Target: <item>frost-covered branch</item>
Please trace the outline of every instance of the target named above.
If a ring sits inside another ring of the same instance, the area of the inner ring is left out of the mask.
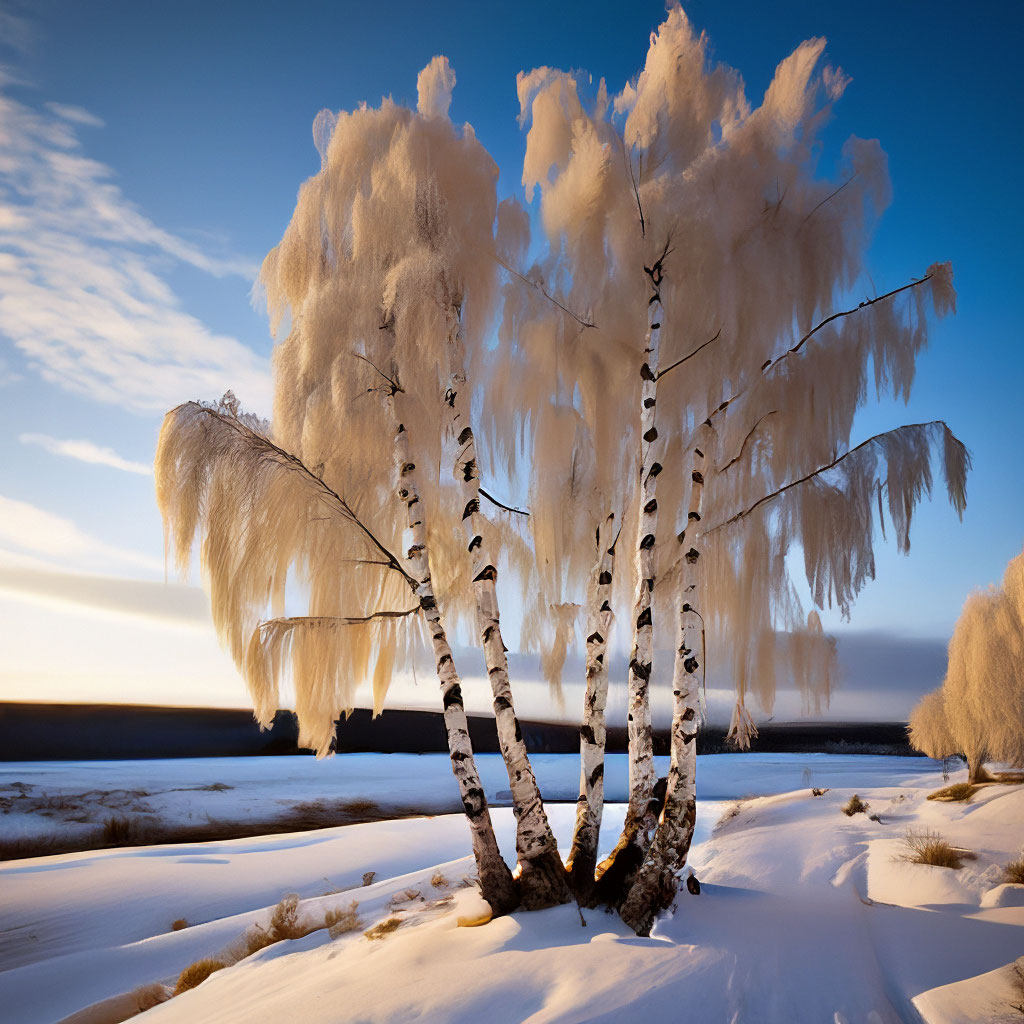
[[[872,299],[864,300],[855,307],[830,314],[805,333],[794,345],[777,357],[766,359],[760,366],[761,381],[769,376],[791,356],[800,352],[808,341],[829,324],[853,315],[931,281],[933,282],[933,297],[937,311],[941,314],[953,303],[949,294],[952,290],[949,280],[951,272],[948,264],[934,264],[923,277]],[[734,393],[720,403],[704,420],[705,425],[711,425],[714,419],[750,390],[748,385]]]
[[[861,453],[868,452],[870,457],[850,473],[862,473],[866,469],[873,478],[879,455],[889,463],[889,496],[890,512],[898,526],[897,539],[901,551],[909,548],[908,534],[911,510],[922,493],[931,492],[930,449],[939,433],[944,444],[943,465],[949,498],[960,517],[966,505],[965,483],[971,460],[966,448],[955,436],[944,421],[938,420],[925,423],[907,425],[873,436],[824,465],[758,499],[749,506],[704,531],[708,534],[737,522],[791,490],[812,481]],[[877,481],[862,497],[870,503],[877,492]],[[893,480],[893,462],[900,462],[905,472],[897,474],[898,480]]]

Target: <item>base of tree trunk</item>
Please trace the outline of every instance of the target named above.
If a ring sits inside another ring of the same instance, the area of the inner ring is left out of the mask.
[[[590,851],[584,852],[580,850],[572,861],[570,869],[570,882],[577,903],[582,907],[592,908],[597,906],[599,902],[596,892],[595,872],[596,868],[596,855]]]
[[[645,819],[631,819],[627,817],[620,839],[610,855],[598,866],[595,887],[596,902],[615,908],[619,907],[628,894],[637,873],[642,866],[649,844],[641,839],[640,832]],[[646,817],[657,821],[663,809],[667,790],[667,778],[660,778],[655,787]]]
[[[980,761],[973,765],[969,765],[969,773],[968,782],[971,784],[976,784],[995,781],[995,777],[990,774],[985,767],[984,762]]]
[[[521,895],[519,886],[507,865],[499,856],[498,863],[478,864],[479,878],[482,896],[491,907],[495,917],[502,916],[515,910],[521,904]]]
[[[638,873],[628,894],[619,907],[620,918],[638,935],[647,937],[657,916],[671,906],[677,894],[680,881],[679,873],[684,867],[695,827],[696,803],[692,797],[677,806],[670,803],[665,813],[665,819],[659,827],[659,833],[644,864]],[[687,881],[687,888],[692,893],[699,893],[699,883],[692,878]],[[691,880],[695,883],[695,888],[690,885]]]
[[[570,884],[570,877],[564,866],[558,852],[554,851],[531,858],[520,862],[519,882],[522,906],[527,910],[537,910],[567,903],[573,901],[573,893]]]

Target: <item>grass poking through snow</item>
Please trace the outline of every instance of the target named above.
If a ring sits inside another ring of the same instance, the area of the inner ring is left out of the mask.
[[[931,800],[947,802],[968,802],[973,794],[976,787],[970,783],[962,782],[945,787],[934,792],[928,795],[926,799]]]
[[[358,915],[358,902],[354,901],[346,908],[340,908],[326,911],[324,923],[331,939],[335,939],[342,935],[356,930],[361,927],[362,921]]]
[[[943,867],[956,870],[962,868],[964,860],[975,859],[974,853],[953,847],[937,833],[926,829],[920,830],[909,829],[906,834],[903,841],[907,849],[902,859],[911,863]]]
[[[865,813],[868,809],[870,805],[860,799],[859,795],[855,793],[842,808],[843,813],[850,817],[858,813]]]
[[[206,958],[193,963],[185,968],[181,973],[176,984],[174,991],[175,996],[194,988],[203,982],[213,973],[227,966],[222,962],[212,958]]]
[[[1024,858],[1009,862],[1004,866],[1005,882],[1016,884],[1024,884]]]
[[[365,931],[364,934],[369,940],[379,940],[384,938],[398,929],[402,925],[402,920],[398,917],[394,916],[378,923]]]

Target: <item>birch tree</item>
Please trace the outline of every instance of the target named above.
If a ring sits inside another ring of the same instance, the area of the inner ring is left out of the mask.
[[[472,519],[476,543],[466,548],[451,536],[466,497],[445,474],[424,469],[442,465],[455,404],[451,384],[461,359],[462,333],[478,337],[492,310],[496,266],[492,261],[496,169],[468,127],[458,132],[446,117],[455,75],[440,57],[419,76],[420,108],[416,114],[387,100],[379,108],[319,116],[313,130],[322,154],[322,170],[303,185],[291,223],[261,272],[274,330],[288,330],[276,350],[273,442],[267,426],[194,404],[169,413],[157,455],[158,498],[183,568],[197,532],[217,627],[250,686],[261,723],[267,723],[278,705],[281,681],[290,667],[303,744],[328,752],[338,714],[352,707],[356,685],[372,675],[375,710],[380,710],[393,670],[427,625],[437,667],[453,764],[472,832],[484,894],[497,912],[561,900],[568,889],[522,740],[507,683],[492,683],[519,827],[520,878],[514,882],[499,856],[469,742],[461,691],[444,623],[485,607],[473,552],[497,541],[479,514]],[[308,593],[308,615],[280,615],[290,577]],[[242,437],[252,457],[216,447],[220,436]],[[257,467],[268,477],[267,495],[244,486]],[[340,512],[332,519],[318,506],[326,494]],[[475,575],[476,608],[465,599]],[[492,624],[498,616],[492,599],[485,609]],[[313,496],[303,505],[296,479]],[[271,477],[268,464],[288,471]],[[269,604],[278,617],[262,620]]]
[[[823,61],[824,40],[808,40],[780,64],[759,106],[750,104],[738,72],[709,62],[707,41],[675,6],[652,38],[644,69],[615,96],[583,75],[542,68],[518,76],[521,123],[527,130],[523,182],[548,246],[538,257],[529,212],[514,199],[496,200],[497,169],[468,125],[457,129],[447,117],[456,76],[441,56],[420,73],[417,112],[393,103],[318,117],[314,127],[322,168],[302,186],[290,224],[260,273],[277,343],[273,427],[242,416],[233,400],[216,407],[191,402],[168,414],[157,455],[158,496],[179,565],[186,568],[197,538],[218,631],[245,675],[261,722],[269,722],[290,676],[304,744],[329,752],[336,718],[369,680],[379,710],[394,670],[419,642],[432,645],[454,769],[469,821],[484,894],[497,912],[577,901],[612,906],[641,935],[673,901],[692,839],[696,814],[695,741],[707,668],[737,692],[731,734],[742,747],[755,732],[749,702],[771,710],[778,662],[791,671],[810,706],[828,703],[835,650],[816,609],[836,605],[845,613],[874,570],[875,530],[890,529],[905,552],[914,509],[941,475],[951,504],[962,513],[969,455],[943,421],[909,425],[857,441],[854,416],[872,393],[907,397],[930,324],[956,303],[948,263],[875,292],[864,268],[871,229],[890,198],[885,158],[877,142],[850,139],[833,174],[820,171],[820,129],[849,80]],[[513,594],[523,603],[523,645],[537,650],[557,701],[568,648],[582,639],[586,657],[579,800],[569,862],[563,865],[517,721],[499,605]],[[460,624],[481,644],[517,822],[515,876],[501,862],[472,755],[450,634]],[[616,621],[627,660],[629,799],[622,835],[599,864],[610,653]],[[652,709],[661,681],[671,680],[671,760],[666,780],[653,770]],[[799,551],[814,609],[804,610],[786,563]],[[300,593],[304,615],[285,614]]]
[[[818,132],[849,82],[839,69],[822,65],[824,39],[809,40],[780,64],[760,106],[751,107],[738,72],[708,63],[706,42],[676,6],[651,40],[645,69],[615,97],[585,76],[541,68],[519,76],[522,122],[528,129],[523,184],[540,190],[540,216],[551,250],[521,277],[545,280],[563,308],[582,312],[594,326],[576,332],[556,355],[580,416],[630,421],[635,467],[623,499],[636,536],[629,692],[630,803],[620,844],[599,870],[598,893],[641,933],[671,901],[692,835],[698,693],[709,648],[738,692],[731,733],[741,747],[754,733],[749,698],[771,710],[778,661],[788,662],[809,703],[828,701],[833,647],[814,612],[804,613],[785,567],[788,553],[801,549],[813,603],[844,611],[873,572],[874,529],[890,521],[900,550],[907,550],[912,509],[931,489],[936,463],[956,511],[963,509],[968,453],[943,423],[912,424],[856,443],[853,417],[870,392],[909,395],[915,359],[927,340],[928,320],[954,308],[949,265],[935,264],[916,280],[843,304],[866,280],[862,269],[872,226],[890,198],[884,155],[877,143],[850,139],[835,177],[818,173]],[[649,728],[653,637],[675,634],[670,774],[661,793],[654,785]],[[588,361],[598,351],[617,357],[602,366],[603,403],[587,404]]]

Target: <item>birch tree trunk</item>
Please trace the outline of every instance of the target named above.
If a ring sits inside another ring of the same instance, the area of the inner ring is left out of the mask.
[[[459,678],[440,615],[432,585],[425,522],[416,479],[416,467],[410,458],[408,438],[404,425],[398,424],[394,449],[399,496],[406,505],[411,544],[405,556],[411,572],[417,582],[415,593],[428,625],[441,689],[444,717],[453,772],[458,783],[462,803],[469,825],[483,898],[490,904],[496,916],[512,911],[520,902],[518,887],[499,851],[484,791],[475,765]]]
[[[620,909],[620,917],[639,935],[649,935],[654,918],[672,904],[693,837],[696,812],[696,742],[699,690],[698,672],[704,657],[703,621],[697,607],[700,551],[697,536],[702,513],[704,455],[700,448],[695,448],[687,525],[680,539],[681,546],[690,544],[684,554],[680,616],[680,641],[675,655],[673,677],[673,715],[671,733],[671,761],[664,806],[653,843]]]
[[[507,769],[517,826],[518,877],[523,905],[528,909],[539,909],[572,900],[568,875],[562,863],[526,749],[512,699],[505,647],[501,636],[499,608],[496,593],[497,569],[484,547],[484,522],[480,512],[479,477],[474,435],[469,419],[460,326],[457,314],[453,309],[449,331],[451,370],[449,385],[445,400],[451,410],[452,429],[458,445],[455,470],[463,490],[464,509],[462,517],[473,565],[473,584],[477,610],[477,621],[492,693],[498,740]]]
[[[651,287],[648,303],[648,329],[646,333],[644,359],[640,372],[642,384],[641,411],[640,508],[635,556],[637,584],[633,613],[633,640],[628,679],[628,711],[629,801],[623,831],[615,849],[598,869],[598,894],[602,902],[618,905],[628,890],[634,875],[641,865],[656,828],[660,803],[656,791],[649,689],[653,658],[653,626],[651,602],[655,578],[654,548],[658,516],[656,485],[662,466],[654,458],[658,432],[655,423],[660,330],[663,313],[660,291],[664,254],[652,268],[645,268]]]
[[[606,742],[606,710],[608,687],[607,644],[612,621],[611,596],[615,557],[614,514],[609,515],[598,531],[598,559],[594,569],[586,646],[586,690],[580,736],[581,778],[573,842],[568,865],[577,902],[585,906],[595,906],[595,871],[604,795],[604,762]]]

